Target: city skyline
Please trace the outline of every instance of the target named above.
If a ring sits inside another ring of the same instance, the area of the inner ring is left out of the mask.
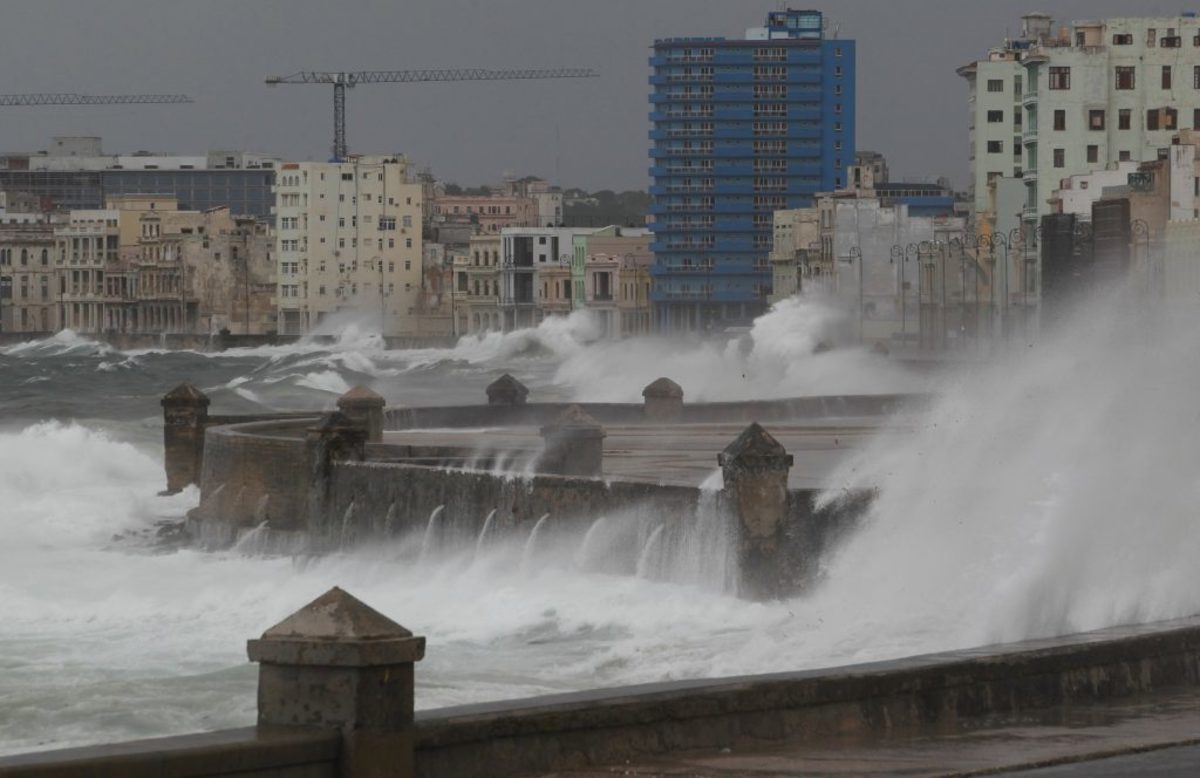
[[[445,180],[471,184],[494,182],[507,173],[541,175],[556,183],[593,189],[643,189],[649,184],[647,79],[650,48],[655,38],[694,35],[738,36],[781,3],[771,0],[731,3],[714,0],[611,0],[602,4],[570,0],[533,0],[504,4],[457,0],[398,8],[389,3],[364,0],[334,5],[305,0],[163,4],[142,0],[112,0],[101,7],[67,0],[21,2],[6,6],[7,25],[0,37],[13,60],[31,63],[50,56],[55,67],[30,68],[0,92],[185,92],[197,99],[193,105],[7,109],[3,151],[37,151],[55,135],[100,135],[109,151],[188,151],[229,148],[269,152],[294,160],[327,160],[332,131],[331,88],[266,87],[264,78],[305,69],[395,69],[425,67],[591,67],[602,77],[583,81],[388,85],[358,86],[348,97],[349,142],[358,153],[401,152]],[[878,25],[879,4],[865,0],[791,4],[825,11],[830,31],[859,40],[859,148],[884,152],[897,178],[930,179],[945,175],[963,189],[968,177],[965,88],[954,71],[1018,29],[1020,14],[1040,9],[1060,20],[1179,13],[1179,5],[1159,0],[1133,4],[1111,0],[1069,0],[972,5],[946,0],[908,0],[905,14]],[[56,26],[51,41],[21,31]],[[137,46],[112,45],[136,28]]]

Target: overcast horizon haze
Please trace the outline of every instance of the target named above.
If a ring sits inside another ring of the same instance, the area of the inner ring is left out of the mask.
[[[434,84],[386,84],[359,86],[348,93],[348,140],[354,153],[404,153],[442,180],[470,185],[497,182],[505,173],[541,175],[557,184],[592,189],[644,189],[648,184],[648,57],[655,38],[700,35],[738,37],[782,4],[774,0],[416,0],[402,5],[393,0],[127,0],[7,0],[0,38],[9,64],[1,93],[78,92],[95,94],[183,92],[197,100],[192,105],[5,108],[1,151],[38,151],[55,135],[100,135],[107,152],[153,151],[199,153],[212,149],[246,149],[301,161],[328,159],[332,133],[332,86],[265,86],[264,77],[300,71],[478,67],[497,68],[587,67],[601,72],[596,79]],[[1022,13],[1045,10],[1058,20],[1179,14],[1182,4],[1163,0],[995,0],[829,0],[823,3],[793,2],[792,7],[817,7],[829,18],[829,32],[858,41],[858,148],[884,152],[895,178],[929,179],[944,175],[965,189],[968,169],[966,85],[954,70],[1018,30]]]

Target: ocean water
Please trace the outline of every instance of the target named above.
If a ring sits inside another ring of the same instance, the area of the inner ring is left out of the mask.
[[[930,379],[859,348],[812,353],[837,321],[819,302],[792,301],[777,307],[740,340],[601,342],[586,315],[547,322],[535,330],[465,339],[452,349],[384,352],[377,337],[349,326],[332,345],[309,343],[215,354],[116,351],[70,333],[0,351],[0,753],[240,726],[254,719],[255,668],[245,660],[245,641],[336,584],[428,639],[427,658],[417,667],[419,708],[631,683],[829,666],[1192,614],[1200,610],[1197,518],[1200,409],[1193,399],[1200,362],[1192,316],[1168,327],[1130,327],[1120,305],[1100,305],[1036,347],[1015,349],[993,363]],[[880,491],[865,526],[828,560],[820,585],[803,597],[772,603],[740,602],[702,573],[709,558],[727,559],[727,539],[702,509],[695,546],[684,551],[661,549],[653,525],[627,516],[596,516],[586,532],[558,532],[550,520],[535,534],[446,547],[422,535],[323,558],[266,556],[249,544],[221,553],[162,548],[154,542],[158,523],[177,519],[198,501],[194,490],[162,498],[160,395],[183,379],[194,382],[224,411],[328,408],[348,387],[364,382],[398,405],[475,403],[489,381],[506,370],[527,383],[534,399],[640,401],[640,388],[662,374],[682,383],[690,400],[937,389],[942,398],[907,436],[870,444],[833,477],[830,489],[870,486]]]

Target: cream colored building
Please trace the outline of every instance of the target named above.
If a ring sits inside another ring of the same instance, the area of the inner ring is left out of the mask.
[[[59,277],[57,302],[60,313],[58,326],[79,332],[96,333],[110,328],[108,314],[109,288],[108,269],[120,267],[119,230],[120,212],[110,209],[100,210],[72,210],[66,221],[55,228],[56,257],[55,262]]]
[[[456,259],[454,297],[456,313],[459,323],[458,334],[501,331],[502,325],[499,303],[499,273],[502,242],[499,235],[478,235],[471,238],[467,253]]]
[[[362,156],[343,163],[284,163],[276,177],[277,299],[280,333],[297,335],[311,331],[336,314],[342,314],[388,336],[417,335],[419,330],[418,309],[422,286],[422,187],[412,181],[407,160],[399,156]]]
[[[15,219],[10,223],[0,224],[0,332],[44,333],[57,328],[57,280],[54,263],[54,226],[45,220],[24,222]]]
[[[767,300],[773,304],[800,292],[805,285],[805,275],[816,271],[819,266],[815,261],[821,254],[821,224],[819,207],[775,211],[773,227],[773,247],[769,258],[773,272],[773,291]]]

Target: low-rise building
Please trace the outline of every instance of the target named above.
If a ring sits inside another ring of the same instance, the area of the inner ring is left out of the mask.
[[[471,238],[467,252],[456,258],[455,301],[456,314],[460,323],[459,333],[479,333],[491,331],[502,331],[503,327],[500,305],[500,276],[502,241],[499,235],[479,235]]]
[[[653,263],[653,255],[649,248],[653,233],[646,229],[609,226],[575,238],[583,246],[584,265],[580,268],[583,294],[574,307],[584,307],[596,315],[603,337],[615,338],[649,332],[651,324],[649,301],[650,269]]]
[[[25,221],[23,217],[33,215],[22,214],[0,224],[0,332],[46,333],[57,329],[57,278],[52,257],[55,249],[54,227],[46,216],[34,221]]]
[[[504,331],[536,326],[545,316],[543,305],[546,290],[541,285],[539,275],[542,271],[567,268],[576,260],[575,236],[590,234],[594,230],[577,228],[507,228],[502,231],[502,249],[499,279],[501,320]]]

